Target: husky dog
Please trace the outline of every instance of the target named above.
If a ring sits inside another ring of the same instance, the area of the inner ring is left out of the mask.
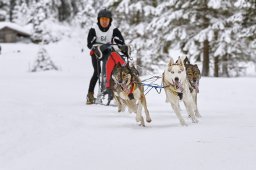
[[[113,89],[114,97],[118,107],[118,112],[124,111],[127,106],[130,113],[134,112],[136,115],[136,121],[141,123],[140,124],[140,125],[145,126],[144,117],[143,119],[142,112],[142,108],[143,106],[146,116],[146,120],[149,124],[151,122],[151,118],[148,111],[147,106],[146,99],[144,93],[144,89],[142,85],[141,87],[141,81],[138,76],[134,73],[134,69],[127,64],[125,66],[121,66],[119,62],[115,67],[112,74],[111,81],[111,88]]]
[[[166,95],[166,101],[170,103],[179,120],[182,126],[187,125],[180,112],[179,105],[179,100],[183,101],[187,111],[193,123],[197,123],[198,121],[195,116],[194,109],[194,102],[189,90],[189,84],[186,78],[186,74],[185,67],[180,57],[179,58],[177,62],[178,63],[174,63],[173,59],[171,58],[169,63],[166,69],[163,74],[163,83]]]
[[[199,81],[201,77],[200,71],[197,65],[198,64],[191,64],[187,57],[183,60],[186,70],[187,79],[189,83],[189,88],[195,104],[195,114],[197,117],[201,117],[201,115],[199,114],[197,102],[197,95],[199,92]]]

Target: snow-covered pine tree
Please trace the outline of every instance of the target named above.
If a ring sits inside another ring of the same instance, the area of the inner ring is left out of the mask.
[[[32,35],[32,41],[36,43],[39,43],[43,41],[43,35],[45,30],[44,27],[43,23],[47,18],[47,11],[44,3],[43,0],[39,0],[39,1],[36,2],[36,1],[32,4],[32,8],[34,9],[32,13],[33,19],[32,17],[32,22],[34,30],[33,34]]]
[[[19,25],[24,26],[29,23],[29,22],[31,19],[30,11],[27,5],[26,0],[19,0],[21,1],[16,1],[16,4],[13,11],[13,22],[18,24]]]
[[[4,21],[9,19],[9,9],[10,1],[8,0],[0,0],[0,21]]]
[[[56,32],[56,27],[52,26],[56,24],[55,13],[53,9],[52,3],[44,1],[45,0],[37,0],[37,2],[34,2],[31,7],[33,9],[32,14],[32,22],[34,30],[34,34],[33,32],[32,37],[33,42],[38,43],[42,42],[44,43],[55,42],[61,39],[63,34],[65,34],[66,30],[62,30],[61,26],[57,28],[61,28],[57,31]]]
[[[154,10],[155,1],[149,0],[121,0],[115,1],[117,0],[112,0],[107,3],[108,8],[112,9],[114,19],[117,25],[120,29],[125,39],[127,44],[131,44],[133,48],[133,52],[132,54],[136,59],[137,65],[147,67],[147,69],[152,70],[152,66],[148,64],[152,61],[151,60],[148,54],[149,52],[148,45],[151,40],[151,35],[146,34],[146,28],[151,19],[152,14]]]
[[[239,10],[240,8],[242,19],[238,21],[241,25],[242,26],[239,32],[238,33],[239,41],[243,43],[243,51],[247,52],[246,53],[240,56],[239,61],[252,61],[255,65],[256,63],[256,1],[254,0],[237,0],[237,3],[236,1],[235,5]],[[255,67],[256,69],[256,64]]]
[[[75,17],[75,22],[81,26],[83,28],[87,28],[87,29],[91,27],[96,21],[97,12],[96,11],[95,1],[93,0],[87,0],[86,3],[82,3],[79,5],[77,11],[78,9],[77,15]]]
[[[177,48],[186,54],[195,61],[203,58],[203,63],[202,74],[205,76],[209,76],[210,72],[210,64],[213,63],[214,56],[221,60],[226,60],[224,56],[234,55],[239,52],[239,43],[240,43],[235,35],[234,30],[238,30],[239,27],[234,27],[230,20],[236,9],[234,7],[234,1],[230,0],[196,0],[194,1],[172,0],[167,2],[162,2],[157,8],[157,14],[153,19],[148,28],[149,28],[154,36],[154,40],[152,46],[154,53],[158,51],[158,58],[169,53],[169,49]]]
[[[39,50],[37,55],[37,59],[35,60],[34,65],[31,71],[32,72],[44,71],[51,70],[58,70],[58,67],[54,64],[46,50],[42,45]]]
[[[253,56],[252,52],[254,52],[250,46],[250,44],[252,41],[244,36],[243,32],[249,32],[247,31],[243,31],[247,28],[244,24],[246,11],[245,12],[241,3],[241,0],[235,1],[226,0],[224,1],[211,1],[208,5],[217,10],[218,14],[216,18],[212,24],[211,22],[211,28],[214,32],[214,38],[211,43],[211,53],[210,55],[214,57],[214,76],[218,77],[219,76],[227,76],[225,77],[234,76],[239,76],[239,75],[244,67],[243,66],[246,62],[251,61],[251,56]],[[248,20],[251,20],[256,17],[248,16]],[[250,4],[249,10],[254,7]],[[255,6],[253,10],[255,12]]]
[[[171,49],[180,49],[183,45],[182,41],[186,42],[186,38],[188,38],[188,34],[189,29],[187,29],[189,21],[188,16],[183,8],[187,7],[187,1],[169,0],[171,1],[160,1],[154,13],[153,17],[146,30],[148,35],[151,35],[150,39],[151,39],[149,47],[151,53],[149,54],[153,65],[156,64],[160,64],[161,62],[166,63],[168,59],[168,55],[173,56],[169,53]]]
[[[207,7],[210,11],[214,11],[211,16],[209,25],[207,29],[208,31],[208,38],[210,50],[209,51],[209,61],[212,67],[210,68],[214,68],[212,73],[215,77],[222,76],[229,76],[228,71],[228,67],[229,59],[233,58],[233,56],[240,51],[239,47],[239,43],[236,38],[234,31],[239,29],[237,28],[240,26],[233,24],[230,19],[236,10],[234,6],[234,1],[230,0],[210,0],[207,5]],[[200,36],[203,37],[206,35],[200,34],[195,38],[200,40]]]

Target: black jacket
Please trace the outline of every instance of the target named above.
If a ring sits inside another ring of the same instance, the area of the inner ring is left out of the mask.
[[[89,31],[87,39],[87,46],[90,50],[92,47],[96,42],[96,40],[94,40],[94,37],[96,37],[96,32],[94,28],[91,28]],[[116,37],[120,40],[114,39],[114,43],[122,45],[126,44],[125,43],[124,39],[121,33],[118,28],[115,28],[113,31],[112,40],[111,40],[113,43],[113,38]],[[101,31],[105,32],[108,31],[109,27],[107,29],[103,29],[103,28],[99,26],[99,23],[98,25]]]

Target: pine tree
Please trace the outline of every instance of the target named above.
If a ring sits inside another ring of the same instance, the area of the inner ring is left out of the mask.
[[[0,21],[4,21],[9,19],[9,9],[10,1],[8,0],[0,0]]]
[[[246,20],[247,8],[249,12],[253,7],[251,4],[245,9],[243,4],[249,2],[239,0],[237,1],[228,1],[230,5],[228,9],[224,9],[220,8],[218,10],[219,14],[219,18],[224,18],[220,21],[216,22],[212,25],[215,35],[215,39],[212,45],[213,49],[213,55],[215,60],[214,71],[214,76],[227,76],[225,77],[233,76],[237,76],[240,74],[242,67],[240,67],[242,64],[252,60],[253,52],[255,51],[250,45],[252,41],[246,37],[244,33],[246,32],[250,34],[247,29],[248,28],[244,23],[249,20],[252,20],[256,17],[248,16]]]
[[[32,14],[33,15],[32,22],[34,30],[32,37],[33,42],[38,43],[43,41],[43,36],[44,32],[43,23],[46,19],[47,17],[46,10],[43,1],[40,0],[39,2],[34,2],[33,6],[34,10]]]
[[[43,71],[54,70],[58,70],[58,67],[54,64],[49,55],[44,47],[41,47],[38,52],[37,58],[35,62],[32,70],[30,71],[32,72]]]
[[[19,25],[24,26],[30,22],[31,20],[30,10],[29,10],[25,0],[21,0],[20,2],[16,1],[16,4],[14,8],[13,15],[13,22],[17,23]]]
[[[242,20],[239,20],[239,21],[242,26],[242,27],[239,32],[238,37],[239,35],[240,40],[243,44],[243,53],[240,58],[240,61],[250,61],[256,63],[256,1],[254,0],[237,0],[236,4],[235,4],[237,8],[238,8],[241,10]]]
[[[77,11],[78,11],[76,16],[75,18],[75,22],[79,24],[82,28],[90,28],[92,26],[96,19],[97,11],[96,13],[95,1],[93,0],[89,0],[85,3],[81,3],[78,8]]]
[[[32,35],[32,39],[34,43],[38,43],[42,42],[44,43],[55,42],[59,40],[60,39],[59,34],[54,36],[55,32],[53,32],[49,26],[50,25],[55,23],[55,19],[54,18],[51,14],[52,14],[50,8],[51,10],[51,3],[46,2],[43,0],[36,0],[39,2],[35,2],[32,4],[32,8],[33,10],[31,15],[33,16],[32,18],[32,22],[34,30],[33,34]]]
[[[230,53],[237,53],[234,49],[230,50],[232,46],[239,46],[239,43],[226,42],[225,36],[228,38],[233,38],[235,42],[234,32],[231,31],[233,25],[230,25],[230,18],[234,12],[234,2],[231,0],[212,0],[206,1],[206,0],[184,1],[173,0],[161,3],[157,8],[158,13],[153,19],[149,26],[149,28],[154,36],[154,40],[152,46],[155,52],[159,51],[157,58],[161,58],[161,55],[168,54],[170,49],[177,48],[187,55],[195,61],[201,61],[201,57],[203,64],[202,72],[203,76],[210,76],[210,67],[214,57],[218,57],[222,62],[226,56],[230,56]],[[220,60],[216,59],[215,63]]]
[[[167,2],[165,0],[159,4],[156,9],[152,20],[148,27],[147,26],[148,34],[152,34],[152,40],[150,46],[153,52],[151,55],[153,61],[162,61],[166,63],[169,55],[172,55],[171,52],[172,49],[177,49],[182,51],[183,53],[188,54],[191,52],[194,55],[190,58],[196,59],[200,59],[200,51],[199,49],[202,43],[198,41],[193,40],[193,36],[195,36],[203,27],[201,26],[204,21],[201,16],[197,12],[196,5],[196,1],[185,1],[171,0]]]
[[[214,66],[214,76],[219,76],[219,67],[221,61],[222,65],[222,71],[226,70],[225,73],[228,77],[228,72],[227,68],[228,58],[230,55],[230,50],[234,44],[230,44],[233,42],[231,41],[226,41],[234,37],[232,32],[230,29],[230,25],[231,25],[228,20],[232,15],[235,9],[234,8],[234,2],[231,0],[211,0],[209,1],[208,1],[205,7],[207,8],[205,15],[209,14],[208,15],[209,22],[208,23],[204,30],[199,32],[199,33],[195,38],[200,41],[201,38],[207,37],[206,40],[207,40],[209,49],[208,54],[208,59],[204,58],[203,63],[205,65],[208,61],[209,65],[210,66],[212,62]],[[209,67],[208,68],[208,74],[204,74],[205,76],[209,76],[210,67]],[[222,51],[222,52],[218,54],[218,51]],[[203,68],[203,74],[204,72],[204,67]],[[206,49],[205,47],[204,45],[204,49]],[[205,44],[205,39],[204,42]]]
[[[148,63],[151,63],[151,60],[147,53],[148,53],[147,45],[150,40],[150,35],[147,34],[145,30],[151,18],[154,9],[153,5],[156,5],[150,0],[139,1],[135,0],[117,0],[119,1],[112,0],[114,1],[110,1],[107,5],[108,8],[112,9],[113,15],[114,13],[114,18],[121,31],[122,32],[127,44],[131,44],[133,48],[133,56],[135,56],[137,64],[138,65],[146,67],[151,70],[152,70],[152,66],[151,68]]]

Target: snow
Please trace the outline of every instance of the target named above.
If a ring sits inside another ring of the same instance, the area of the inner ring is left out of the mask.
[[[152,90],[147,96],[148,107],[153,121],[144,128],[137,125],[134,114],[124,113],[118,113],[117,108],[98,105],[85,105],[85,99],[92,71],[91,60],[88,54],[88,50],[81,52],[82,48],[86,49],[83,43],[85,35],[80,34],[79,38],[63,39],[60,43],[50,44],[45,47],[54,62],[61,67],[61,71],[50,71],[34,73],[29,72],[29,65],[35,60],[39,46],[30,44],[1,44],[2,52],[0,59],[0,170],[59,170],[81,169],[100,170],[105,169],[118,170],[123,169],[142,170],[169,169],[182,170],[186,169],[195,170],[227,170],[256,169],[256,138],[254,134],[256,129],[255,99],[256,93],[255,89],[256,81],[255,77],[229,78],[202,78],[200,84],[200,92],[198,97],[199,109],[202,116],[198,124],[191,124],[182,104],[183,115],[189,124],[186,128],[181,126],[169,104],[165,103],[165,93],[158,94]]]
[[[250,7],[250,5],[251,5],[249,1],[243,0],[238,0],[233,4],[237,7]]]

